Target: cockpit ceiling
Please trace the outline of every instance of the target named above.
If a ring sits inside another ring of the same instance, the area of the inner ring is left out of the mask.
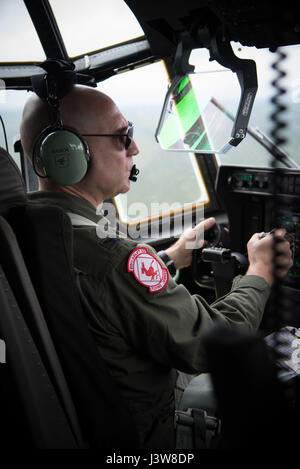
[[[168,55],[173,52],[176,45],[176,39],[180,33],[187,30],[195,32],[200,26],[206,26],[212,31],[217,32],[226,40],[239,42],[246,46],[256,46],[257,48],[274,47],[300,43],[300,11],[299,2],[289,0],[282,2],[274,2],[274,0],[249,0],[245,1],[231,0],[187,0],[181,1],[171,0],[144,2],[137,0],[125,0],[127,4],[132,10],[140,23],[152,48],[154,54]]]
[[[300,43],[300,3],[295,1],[286,0],[283,5],[273,0],[248,0],[243,2],[235,0],[153,0],[149,3],[138,0],[124,0],[139,23],[144,36],[121,43],[115,43],[107,46],[103,49],[89,50],[75,57],[68,55],[68,49],[65,45],[66,40],[52,12],[51,5],[47,0],[24,0],[23,9],[25,4],[37,34],[37,38],[46,57],[73,60],[77,71],[83,75],[79,78],[79,82],[92,84],[107,78],[119,71],[157,60],[174,56],[182,32],[189,32],[201,48],[197,32],[204,27],[212,34],[227,41],[236,41],[246,46],[265,47],[273,48]],[[30,88],[30,75],[41,72],[38,59],[19,61],[3,59],[0,63],[0,77],[8,88]],[[103,8],[110,8],[110,2],[103,1]],[[89,21],[85,21],[86,27]]]

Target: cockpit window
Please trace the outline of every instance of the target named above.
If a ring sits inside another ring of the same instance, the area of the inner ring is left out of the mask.
[[[41,61],[45,60],[45,54],[41,45],[35,29],[31,20],[28,12],[22,0],[1,0],[0,5],[0,62],[34,61]]]
[[[51,0],[50,3],[64,41],[69,56],[73,57],[120,43],[144,35],[144,33],[135,17],[129,8],[123,0],[86,0],[83,2],[80,0]]]
[[[167,75],[161,61],[126,73],[112,77],[98,85],[99,90],[104,92],[111,96],[127,119],[135,123],[134,139],[141,153],[133,159],[140,172],[137,182],[131,184],[131,188],[128,193],[118,195],[115,200],[121,221],[128,224],[151,219],[172,212],[176,213],[184,208],[198,207],[209,202],[209,197],[204,180],[193,153],[185,154],[178,152],[167,152],[161,149],[154,136],[154,130],[157,124],[168,81]]]
[[[254,47],[244,47],[237,43],[232,43],[235,54],[241,58],[249,58],[255,60],[257,66],[258,88],[248,127],[248,134],[241,144],[224,155],[218,155],[218,163],[227,165],[270,166],[272,162],[272,155],[254,138],[250,134],[251,128],[272,139],[271,133],[275,124],[271,117],[276,110],[270,100],[280,91],[271,82],[278,79],[278,86],[285,91],[282,95],[278,97],[278,102],[286,107],[285,111],[278,114],[277,118],[287,125],[280,130],[279,135],[287,140],[280,148],[300,166],[300,125],[299,114],[300,92],[299,64],[300,56],[300,45],[295,45],[284,47],[280,49],[286,56],[282,61],[278,62],[278,68],[286,75],[279,78],[278,72],[272,68],[272,64],[278,61],[279,55],[266,49],[258,49]],[[226,97],[228,93],[224,89],[224,101],[220,103],[231,114],[234,110]]]

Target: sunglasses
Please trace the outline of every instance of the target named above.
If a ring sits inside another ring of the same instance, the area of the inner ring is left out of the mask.
[[[87,136],[104,137],[126,137],[125,142],[124,144],[124,139],[122,138],[122,145],[123,143],[126,150],[127,150],[132,142],[133,138],[133,132],[134,124],[128,121],[128,126],[125,134],[82,134],[83,137]]]

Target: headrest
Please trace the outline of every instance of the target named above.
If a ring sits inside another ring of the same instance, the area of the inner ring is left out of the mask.
[[[12,157],[11,157],[7,151],[0,147],[0,213],[6,212],[5,211],[12,206],[23,205],[27,202],[27,195],[25,185],[19,169]]]

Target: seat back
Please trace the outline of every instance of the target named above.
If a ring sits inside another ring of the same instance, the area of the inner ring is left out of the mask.
[[[0,335],[5,340],[6,350],[6,361],[0,366],[1,387],[0,398],[1,419],[0,434],[1,442],[6,448],[11,447],[25,448],[29,445],[39,449],[63,448],[74,449],[80,446],[61,404],[60,400],[46,370],[38,350],[35,344],[1,265],[0,266],[0,302],[1,306],[0,323]],[[31,292],[28,284],[27,293]]]
[[[6,357],[0,368],[0,404],[1,424],[0,429],[1,443],[8,447],[24,448],[30,446],[37,448],[76,448],[80,446],[80,432],[76,433],[76,424],[72,427],[72,416],[67,416],[60,398],[57,394],[32,335],[15,295],[22,291],[23,301],[27,301],[33,315],[39,323],[41,313],[24,261],[13,232],[4,218],[0,216],[0,325],[0,337],[5,345]],[[7,215],[11,209],[22,210],[27,201],[24,183],[16,165],[6,151],[0,148],[0,214]],[[59,372],[59,363],[45,322],[39,324],[42,348],[45,353],[49,355],[54,374]],[[62,384],[58,380],[58,387]],[[7,273],[10,278],[8,282]]]
[[[30,341],[38,354],[41,363],[40,365],[47,374],[47,379],[53,383],[51,386],[52,392],[55,392],[55,399],[58,399],[73,432],[79,446],[82,446],[82,439],[75,410],[73,405],[71,396],[67,385],[46,323],[39,303],[13,230],[6,220],[0,216],[0,243],[1,247],[0,256],[0,262],[4,277],[9,287],[8,294],[14,298],[15,304],[14,308],[18,308],[18,314],[16,318],[14,311],[9,320],[22,321],[26,326],[27,334],[31,337]],[[14,344],[10,342],[9,353],[13,353],[14,348]],[[35,377],[33,374],[31,382],[35,383]],[[21,346],[23,343],[22,336],[19,338]],[[8,323],[4,322],[4,327]],[[18,378],[21,373],[17,373]],[[35,432],[34,427],[31,431]]]
[[[3,258],[7,277],[43,361],[69,419],[73,420],[76,428],[76,414],[87,446],[100,448],[115,447],[134,447],[137,443],[136,432],[130,415],[122,401],[119,392],[112,379],[89,331],[76,286],[73,265],[72,228],[68,216],[57,207],[32,206],[27,203],[25,191],[17,169],[6,152],[0,150],[0,168],[5,167],[4,175],[9,173],[10,184],[6,184],[6,191],[11,190],[14,195],[11,200],[5,195],[5,202],[1,204],[2,191],[0,188],[0,209],[11,226],[16,237],[32,282],[41,308],[38,321],[33,311],[30,296],[26,295],[23,286],[22,275],[15,275],[18,270],[14,257],[15,248],[7,249]],[[45,346],[45,330],[50,332],[49,337],[55,346],[49,355],[49,347]],[[53,366],[53,357],[58,354],[57,367]],[[67,394],[68,388],[72,397]]]
[[[34,205],[25,207],[24,218],[11,213],[11,222],[19,238],[19,242],[28,269],[42,308],[44,316],[58,354],[67,380],[69,384],[85,437],[90,445],[98,447],[109,447],[113,446],[124,447],[136,444],[134,429],[131,418],[111,377],[88,328],[88,324],[83,312],[76,284],[73,264],[72,227],[68,216],[59,208]]]

